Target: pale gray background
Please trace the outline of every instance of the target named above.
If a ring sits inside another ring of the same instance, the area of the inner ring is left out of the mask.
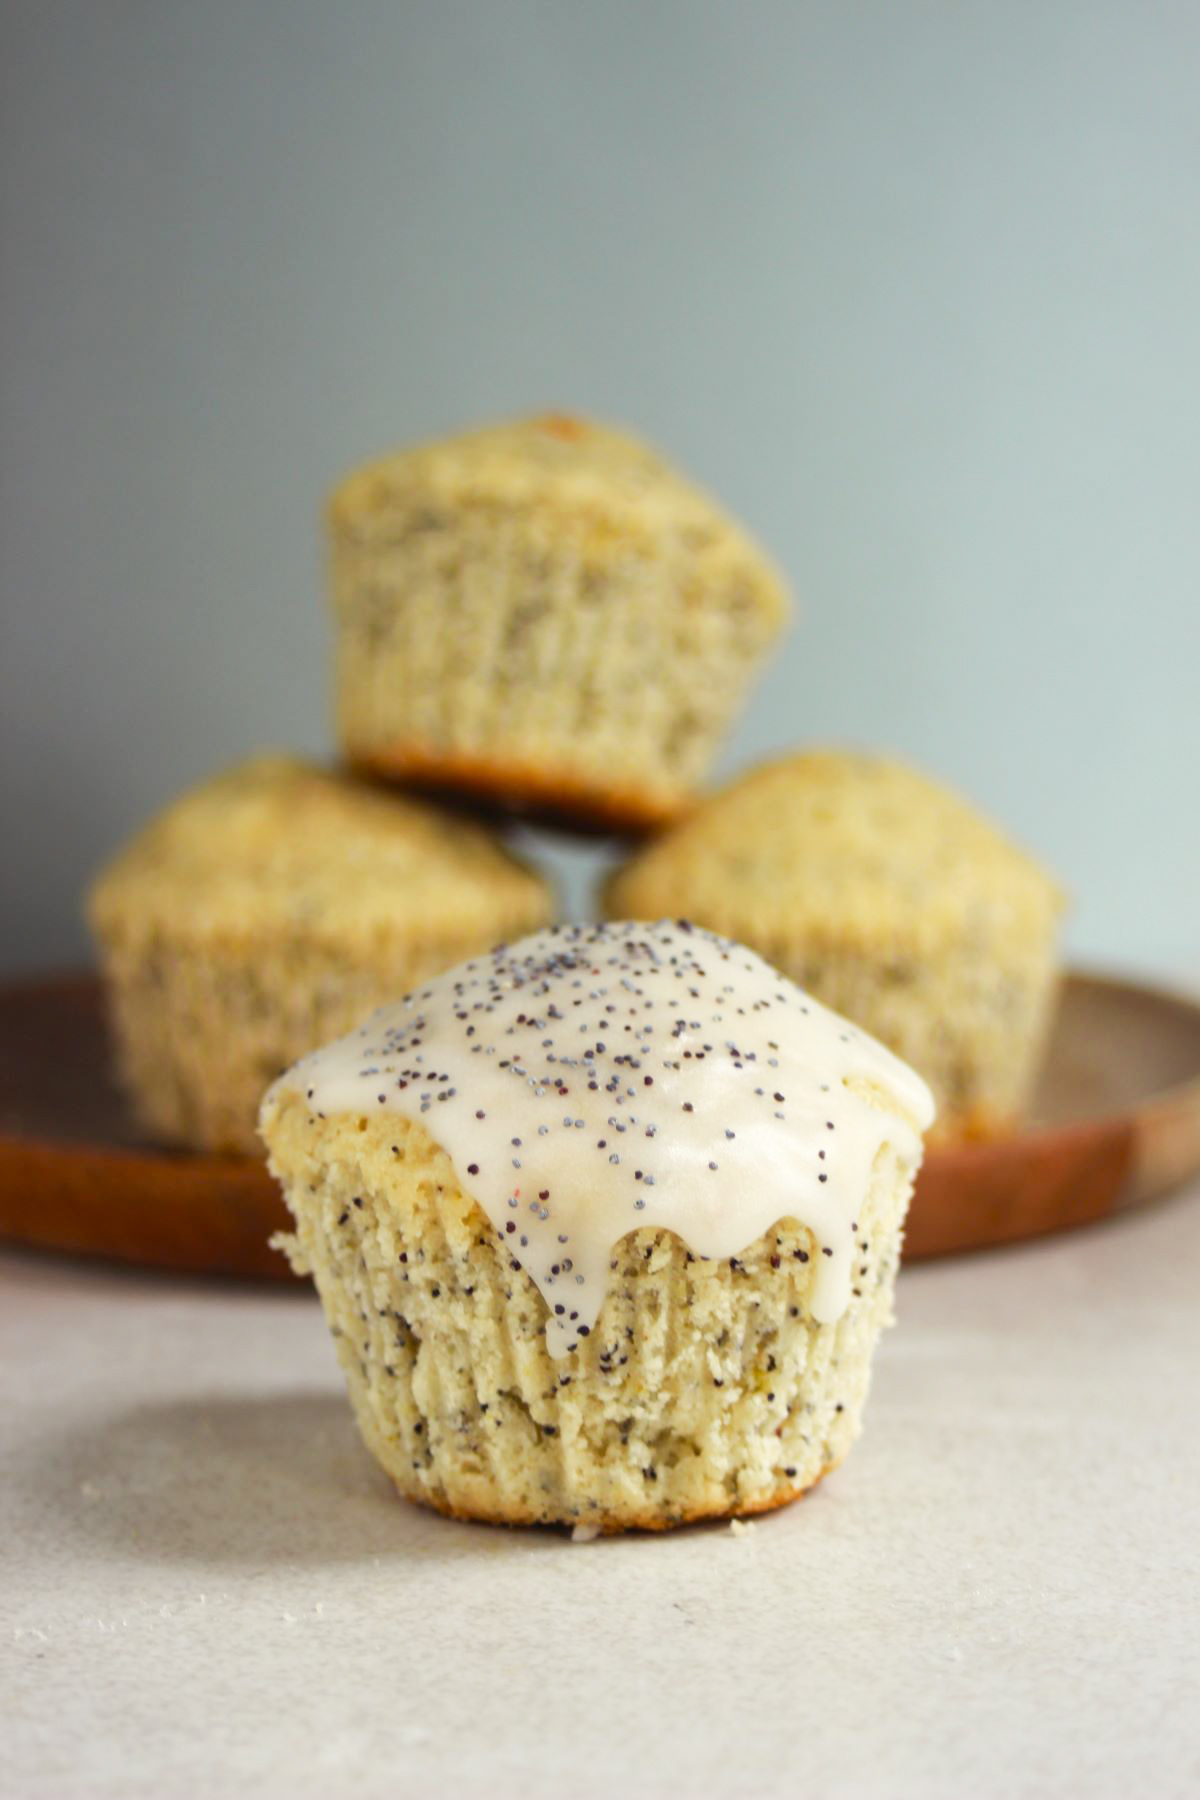
[[[1200,877],[1197,570],[1200,566],[1200,8],[1191,3],[809,4],[300,4],[295,0],[30,0],[2,9],[0,124],[3,487],[0,523],[0,958],[11,967],[79,957],[79,884],[114,843],[182,783],[262,741],[319,749],[328,741],[318,498],[347,462],[485,416],[548,406],[594,410],[653,435],[743,514],[791,573],[805,613],[730,747],[724,766],[799,739],[832,737],[896,747],[961,785],[1055,863],[1076,893],[1073,952],[1145,967],[1200,967]]]

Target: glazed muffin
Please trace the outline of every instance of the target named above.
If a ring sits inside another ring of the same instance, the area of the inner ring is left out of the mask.
[[[501,1522],[571,1524],[587,1534],[762,1511],[800,1496],[843,1458],[860,1428],[874,1343],[890,1317],[902,1226],[933,1102],[912,1071],[743,947],[681,923],[557,927],[450,971],[283,1076],[266,1097],[260,1125],[297,1228],[284,1244],[297,1271],[313,1273],[366,1443],[404,1496],[458,1516]]]
[[[351,475],[334,493],[329,512],[337,638],[337,719],[348,762],[378,776],[463,792],[600,825],[637,830],[675,817],[701,778],[786,615],[785,596],[777,574],[740,528],[647,447],[624,433],[554,415],[479,431],[376,461]]]
[[[729,785],[621,869],[607,886],[605,907],[612,917],[647,917],[684,910],[697,922],[744,940],[824,1003],[852,1019],[920,1071],[935,1093],[940,1140],[999,1136],[1016,1129],[1027,1108],[1047,1036],[1056,990],[1056,935],[1064,899],[1054,880],[965,802],[925,776],[878,756],[816,750],[760,766]]]
[[[242,764],[182,797],[129,844],[98,878],[88,899],[88,917],[101,953],[120,1068],[140,1120],[152,1134],[194,1148],[262,1154],[255,1127],[261,1095],[277,1075],[313,1046],[350,1029],[376,1006],[469,953],[542,924],[553,916],[551,891],[485,831],[425,805],[378,792],[281,756],[263,755]]]

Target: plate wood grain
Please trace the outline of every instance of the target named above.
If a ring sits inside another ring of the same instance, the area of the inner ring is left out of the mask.
[[[100,983],[91,975],[69,974],[0,987],[0,1236],[25,1244],[179,1271],[294,1280],[267,1240],[289,1221],[277,1187],[259,1162],[162,1149],[141,1135],[113,1078]],[[907,1227],[906,1258],[922,1258],[1005,1244],[1094,1222],[1116,1211],[1154,1201],[1200,1170],[1200,1004],[1171,993],[1095,975],[1068,976],[1032,1127],[1009,1142],[930,1151],[919,1179]]]

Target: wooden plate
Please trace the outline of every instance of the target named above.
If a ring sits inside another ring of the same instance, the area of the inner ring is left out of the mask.
[[[262,1164],[165,1150],[144,1141],[112,1079],[99,982],[92,976],[70,975],[0,988],[0,1234],[18,1242],[176,1270],[293,1279],[267,1239],[288,1220],[281,1198]],[[991,1246],[1092,1222],[1120,1209],[1153,1200],[1200,1169],[1200,1004],[1133,984],[1079,974],[1068,977],[1037,1110],[1038,1124],[1011,1142],[931,1152],[922,1171],[910,1215],[905,1255],[916,1258]]]

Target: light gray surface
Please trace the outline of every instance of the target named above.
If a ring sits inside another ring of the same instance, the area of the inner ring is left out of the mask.
[[[1200,1252],[1200,1188],[1152,1211],[1040,1246],[909,1270],[900,1283],[901,1324],[885,1341],[864,1439],[844,1468],[807,1500],[735,1537],[724,1527],[577,1547],[559,1536],[450,1524],[399,1503],[357,1445],[318,1308],[305,1296],[161,1281],[12,1256],[0,1259],[0,1371],[5,1449],[0,1497],[0,1749],[6,1789],[23,1797],[276,1794],[390,1800],[437,1793],[546,1800],[658,1796],[1036,1800],[1181,1800],[1200,1789],[1199,1452],[1192,1376],[1200,1351],[1194,1272]]]
[[[504,4],[207,0],[199,5],[40,0],[0,15],[0,353],[4,362],[0,502],[0,966],[31,965],[80,951],[75,895],[88,868],[177,786],[258,741],[322,747],[327,726],[317,498],[345,464],[393,442],[543,404],[591,409],[644,428],[730,501],[779,554],[807,613],[731,746],[725,766],[798,737],[850,738],[899,748],[955,780],[1056,862],[1077,896],[1076,952],[1146,964],[1196,963],[1200,840],[1180,806],[1199,765],[1200,365],[1199,137],[1200,9],[1184,3],[840,4]]]

